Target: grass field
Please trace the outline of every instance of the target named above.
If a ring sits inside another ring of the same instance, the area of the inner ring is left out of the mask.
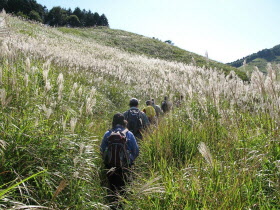
[[[108,199],[105,176],[99,150],[100,142],[105,131],[110,128],[112,116],[117,112],[122,112],[128,109],[128,102],[131,97],[138,97],[142,109],[145,100],[152,98],[159,104],[166,94],[172,101],[176,101],[180,95],[184,95],[184,102],[162,118],[157,128],[153,128],[144,135],[144,140],[140,142],[140,154],[133,169],[133,180],[127,187],[126,194],[119,198],[124,209],[279,209],[280,187],[279,101],[280,95],[279,70],[272,65],[265,75],[258,71],[253,71],[248,81],[241,80],[234,71],[225,73],[220,65],[214,68],[180,60],[155,56],[161,50],[170,46],[155,40],[142,37],[138,44],[139,36],[124,32],[102,28],[94,29],[82,29],[52,28],[20,20],[14,17],[1,14],[10,28],[10,36],[0,38],[0,172],[0,208],[7,209],[17,208],[36,209],[109,209],[112,204]],[[132,47],[133,43],[144,48]],[[155,44],[149,48],[150,42]],[[112,38],[122,36],[122,39]]]

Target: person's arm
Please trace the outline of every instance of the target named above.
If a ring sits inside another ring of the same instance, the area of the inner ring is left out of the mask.
[[[154,107],[152,107],[152,110],[153,114],[151,115],[156,116],[156,112]]]
[[[144,128],[149,126],[150,124],[149,120],[147,116],[144,112],[141,112],[141,117],[143,124]]]
[[[134,133],[132,133],[128,131],[127,136],[128,141],[127,142],[128,149],[130,152],[130,157],[133,162],[138,156],[139,154],[139,148],[136,140],[133,134]]]
[[[105,150],[108,145],[108,138],[110,131],[108,131],[104,134],[100,148],[100,152],[103,154]]]
[[[125,120],[127,120],[128,116],[128,111],[126,111],[123,113]]]

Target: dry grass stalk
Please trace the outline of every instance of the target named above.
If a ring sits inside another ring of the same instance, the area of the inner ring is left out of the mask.
[[[212,167],[214,167],[214,165],[213,161],[212,156],[209,149],[204,142],[200,142],[198,146],[198,149],[199,151],[205,159],[208,164]]]
[[[65,189],[65,188],[68,184],[66,180],[63,179],[63,181],[62,179],[58,187],[57,188],[57,189],[54,194],[53,196],[53,200],[57,197],[60,192]]]

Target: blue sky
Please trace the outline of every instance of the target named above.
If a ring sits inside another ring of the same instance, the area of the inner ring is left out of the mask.
[[[163,41],[170,40],[177,46],[181,48],[204,56],[207,50],[210,59],[225,63],[233,61],[266,48],[270,48],[276,45],[280,44],[280,0],[80,0],[76,1],[72,0],[37,0],[38,3],[46,6],[49,10],[54,6],[60,6],[67,9],[70,8],[74,10],[77,7],[101,14],[105,14],[112,29],[120,29],[150,37],[155,37]]]

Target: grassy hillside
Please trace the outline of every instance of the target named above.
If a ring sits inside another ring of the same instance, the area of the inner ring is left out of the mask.
[[[228,64],[234,67],[238,68],[242,71],[249,72],[251,73],[255,68],[256,67],[261,71],[265,73],[267,73],[267,66],[269,63],[276,68],[277,68],[277,64],[279,67],[280,61],[280,45],[277,45],[270,49],[265,49],[260,51],[256,53],[254,53],[241,59],[235,61]],[[244,61],[246,61],[245,66],[244,65]]]
[[[163,42],[158,40],[120,30],[116,30],[105,27],[99,27],[97,28],[74,29],[72,28],[60,28],[59,30],[67,34],[74,34],[78,36],[86,38],[95,40],[97,43],[116,48],[124,50],[128,52],[147,56],[153,58],[163,59],[164,60],[181,62],[187,64],[193,63],[198,66],[201,67],[221,69],[228,75],[231,71],[235,71],[238,76],[243,79],[248,80],[245,73],[233,67],[211,60],[199,55],[187,51]]]
[[[137,97],[140,101],[140,108],[144,107],[144,101],[153,97],[159,103],[166,94],[174,103],[181,94],[185,98],[180,106],[174,106],[173,111],[162,118],[157,128],[153,127],[144,134],[144,140],[139,142],[140,154],[134,165],[132,181],[126,185],[126,194],[118,196],[123,209],[279,209],[280,187],[279,178],[280,174],[279,113],[280,84],[277,80],[278,70],[268,67],[268,74],[264,75],[258,71],[253,71],[249,83],[242,80],[233,72],[226,76],[222,71],[192,64],[155,58],[142,54],[132,53],[108,44],[104,44],[101,33],[97,36],[83,30],[59,28],[51,28],[33,23],[25,22],[13,17],[0,14],[10,28],[10,35],[0,38],[0,209],[108,209],[116,204],[111,203],[102,162],[99,152],[99,146],[104,132],[110,128],[113,115],[128,109],[128,102],[131,97]],[[97,33],[99,29],[85,29]]]
[[[268,65],[272,65],[274,69],[277,69],[280,63],[280,56],[277,56],[277,60],[276,58],[273,62],[269,62],[265,59],[261,58],[257,58],[253,60],[244,66],[239,67],[240,70],[246,72],[252,73],[256,68],[256,67],[262,72],[266,74],[267,74],[267,71]]]

